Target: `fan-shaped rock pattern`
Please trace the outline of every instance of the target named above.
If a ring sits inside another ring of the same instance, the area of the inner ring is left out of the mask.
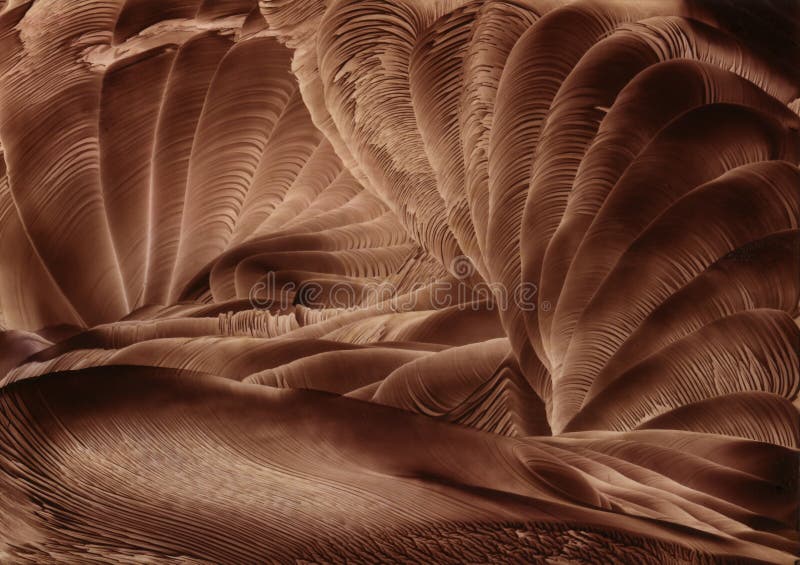
[[[671,563],[791,563],[798,552],[800,484],[800,74],[800,15],[792,4],[711,1],[391,0],[33,0],[0,2],[0,454],[0,562],[133,562]]]

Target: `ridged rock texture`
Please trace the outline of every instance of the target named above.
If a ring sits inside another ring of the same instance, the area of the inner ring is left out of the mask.
[[[793,563],[800,550],[800,116],[800,5],[792,0],[576,0],[0,0],[0,563]]]

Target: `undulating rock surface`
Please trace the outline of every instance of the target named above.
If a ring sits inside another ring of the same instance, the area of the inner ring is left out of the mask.
[[[0,0],[0,563],[793,563],[799,551],[800,401],[800,5],[793,0],[753,2],[726,0]]]

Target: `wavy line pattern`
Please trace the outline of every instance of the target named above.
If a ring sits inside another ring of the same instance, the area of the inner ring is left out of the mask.
[[[521,0],[13,0],[0,3],[0,505],[0,561],[11,563],[264,563],[792,563],[800,550],[800,74],[800,13],[791,3],[667,0],[662,2]]]

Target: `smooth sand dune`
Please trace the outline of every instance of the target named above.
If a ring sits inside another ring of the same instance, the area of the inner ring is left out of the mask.
[[[558,0],[0,0],[0,563],[793,563],[800,550],[800,33],[800,9],[790,2]]]

